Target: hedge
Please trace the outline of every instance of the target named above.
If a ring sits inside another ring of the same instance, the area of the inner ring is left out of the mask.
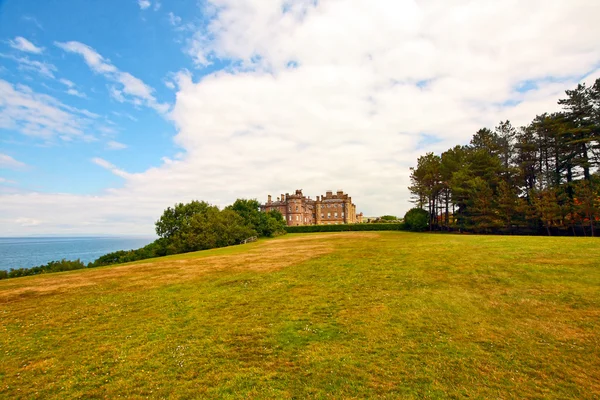
[[[324,232],[362,231],[377,231],[400,230],[405,230],[405,227],[403,223],[377,223],[375,224],[365,223],[359,224],[351,224],[329,225],[316,225],[294,226],[289,226],[285,227],[286,233],[301,233]]]

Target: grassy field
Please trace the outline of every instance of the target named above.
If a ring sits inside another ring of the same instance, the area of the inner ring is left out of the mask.
[[[0,397],[5,398],[349,398],[600,398],[600,240],[588,238],[508,237],[491,236],[414,234],[404,232],[299,234],[235,247],[170,257],[127,265],[0,281]]]

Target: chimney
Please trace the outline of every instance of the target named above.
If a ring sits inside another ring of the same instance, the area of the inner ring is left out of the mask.
[[[285,201],[285,197],[284,194],[281,194],[281,202],[284,202]]]
[[[270,195],[268,195],[268,203],[270,204],[272,201],[272,196]]]

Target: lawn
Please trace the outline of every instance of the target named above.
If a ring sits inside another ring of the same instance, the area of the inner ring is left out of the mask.
[[[350,232],[346,233],[297,234],[234,247],[117,266],[0,281],[0,397],[5,398],[367,398],[600,398],[600,243],[599,239],[422,234],[402,232]]]

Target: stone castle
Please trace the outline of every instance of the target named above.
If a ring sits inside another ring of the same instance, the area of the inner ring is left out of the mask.
[[[261,204],[261,210],[266,211],[277,210],[281,212],[286,221],[288,226],[362,223],[362,213],[356,215],[356,207],[350,196],[342,191],[338,191],[334,195],[332,191],[327,191],[325,195],[316,197],[316,199],[312,199],[303,195],[302,190],[295,190],[295,194],[282,194],[273,202],[270,194],[266,204]]]

